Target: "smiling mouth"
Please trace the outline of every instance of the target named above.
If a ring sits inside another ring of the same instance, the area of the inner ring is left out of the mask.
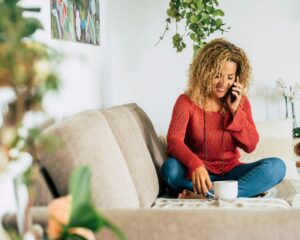
[[[216,86],[216,90],[219,92],[225,92],[227,90],[225,88],[217,87]]]

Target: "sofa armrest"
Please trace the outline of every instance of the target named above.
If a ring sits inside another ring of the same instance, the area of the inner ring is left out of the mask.
[[[141,239],[145,240],[172,239],[211,239],[234,240],[263,239],[267,240],[298,239],[300,232],[299,224],[300,220],[300,209],[286,210],[272,210],[260,211],[220,209],[186,210],[164,210],[141,209],[137,210],[102,210],[101,213],[122,230],[129,240]],[[32,213],[34,223],[38,223],[45,227],[47,223],[47,208],[33,208]],[[105,229],[101,231],[97,234],[97,239],[117,239],[111,232]],[[6,215],[3,220],[4,226],[15,226],[15,217]]]
[[[38,224],[42,226],[45,229],[47,225],[47,221],[48,215],[47,207],[35,207],[37,206],[30,208],[30,212],[34,224]],[[4,228],[11,227],[16,228],[17,226],[16,215],[14,214],[7,214],[2,217],[2,223]]]

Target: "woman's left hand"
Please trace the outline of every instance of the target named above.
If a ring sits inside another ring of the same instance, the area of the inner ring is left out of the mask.
[[[243,94],[243,86],[239,83],[238,78],[236,82],[234,82],[232,89],[232,94],[236,96],[236,97],[235,101],[231,102],[231,98],[230,95],[227,97],[226,101],[230,111],[231,111],[232,115],[234,116],[240,104]]]

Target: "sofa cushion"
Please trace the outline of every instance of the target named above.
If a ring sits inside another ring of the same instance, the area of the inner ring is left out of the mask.
[[[259,160],[263,158],[270,157],[279,157],[285,162],[286,166],[286,174],[284,179],[299,179],[294,159],[293,150],[293,146],[292,131],[293,125],[292,119],[284,119],[280,120],[276,120],[257,122],[255,124],[260,137],[259,141],[254,152],[247,154],[241,150],[241,162],[251,162]]]
[[[166,150],[157,135],[153,125],[150,119],[147,115],[137,104],[133,103],[129,104],[123,105],[123,107],[127,108],[135,119],[140,129],[140,131],[143,137],[156,169],[157,174],[159,182],[160,190],[159,192],[161,196],[161,194],[165,193],[165,190],[166,186],[162,178],[160,169],[165,159],[167,159],[167,154]]]
[[[143,136],[137,123],[131,113],[127,108],[120,106],[116,106],[102,111],[108,122],[116,140],[122,152],[123,156],[127,163],[128,168],[136,188],[141,208],[149,208],[154,202],[158,195],[159,189],[158,178],[151,156],[145,143]]]
[[[93,199],[96,205],[101,208],[139,208],[139,201],[135,186],[122,153],[106,119],[102,113],[98,111],[89,111],[78,114],[52,126],[45,131],[45,134],[54,135],[61,139],[62,143],[60,147],[53,152],[42,151],[40,156],[43,166],[47,169],[53,180],[57,188],[58,192],[62,195],[68,194],[68,179],[71,172],[75,167],[85,164],[90,166],[92,173],[92,187]]]
[[[285,163],[286,167],[286,174],[284,179],[299,179],[299,176],[296,167],[294,159],[293,161],[292,142],[290,139],[286,138],[264,137],[261,137],[256,147],[255,151],[250,154],[244,153],[246,152],[241,151],[241,161],[247,163],[256,161],[264,158],[271,157],[278,157],[282,159]]]
[[[286,119],[272,120],[255,122],[255,125],[260,136],[261,137],[268,137],[283,138],[287,138],[292,139],[293,120],[290,117]]]

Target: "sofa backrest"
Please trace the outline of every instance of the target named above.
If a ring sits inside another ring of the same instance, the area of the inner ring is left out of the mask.
[[[161,167],[163,163],[167,158],[167,151],[165,147],[164,149],[164,145],[158,137],[153,125],[150,119],[144,111],[135,103],[130,103],[132,104],[126,104],[122,106],[126,108],[131,111],[131,113],[134,117],[136,121],[137,122],[144,139],[153,162],[155,166],[159,182],[160,189],[159,193],[161,194],[165,193],[166,187],[161,175]]]
[[[68,179],[71,172],[74,168],[80,165],[85,164],[90,166],[92,173],[92,187],[93,199],[97,207],[109,209],[114,208],[146,208],[150,207],[157,197],[159,193],[159,176],[157,170],[162,163],[166,155],[154,130],[152,123],[143,111],[135,104],[123,105],[97,111],[88,111],[80,113],[50,127],[43,133],[58,137],[63,144],[53,152],[41,151],[39,155],[42,164],[47,170],[50,175],[59,194],[65,196],[68,192]]]
[[[259,134],[259,141],[256,148],[253,152],[249,154],[244,152],[245,151],[240,150],[241,156],[241,161],[247,163],[256,161],[264,158],[271,157],[278,157],[282,159],[285,163],[286,167],[286,174],[284,179],[299,179],[299,175],[297,171],[295,161],[295,157],[293,151],[293,137],[292,139],[293,119],[282,119],[280,120],[273,120],[257,122],[255,123],[257,130]]]

